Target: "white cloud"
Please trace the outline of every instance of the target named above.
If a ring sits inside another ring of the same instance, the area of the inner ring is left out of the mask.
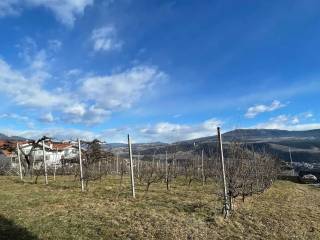
[[[303,124],[299,124],[291,126],[287,126],[287,128],[282,128],[287,130],[302,131],[307,130],[320,129],[320,123],[307,123]]]
[[[111,111],[103,109],[104,108],[99,108],[93,105],[89,107],[83,104],[75,104],[70,106],[69,106],[64,109],[64,113],[66,114],[65,119],[70,122],[75,123],[84,123],[90,125],[100,123],[104,121],[105,119],[111,115]]]
[[[55,119],[51,112],[44,114],[40,119],[41,121],[50,123],[55,121]]]
[[[140,97],[153,87],[157,83],[167,77],[165,73],[157,70],[157,68],[148,66],[139,66],[127,70],[123,72],[104,76],[94,76],[83,79],[81,89],[83,96],[89,100],[94,100],[97,104],[100,107],[111,110],[118,110],[131,107],[133,103],[140,99]]]
[[[271,112],[283,107],[287,106],[279,101],[275,100],[270,104],[272,105],[256,105],[248,108],[248,109],[245,115],[246,118],[253,118],[257,116],[259,114],[266,112]]]
[[[191,139],[198,138],[215,135],[217,127],[223,125],[222,121],[217,119],[213,118],[205,121],[201,123],[195,124],[180,124],[165,122],[161,122],[154,125],[143,127],[138,129],[137,133],[139,138],[143,141],[160,141],[171,142],[183,140],[187,140]]]
[[[59,128],[47,128],[41,130],[37,129],[25,130],[19,131],[21,130],[4,129],[0,129],[0,132],[3,133],[8,136],[19,136],[31,139],[38,139],[42,137],[43,136],[45,136],[60,140],[75,140],[79,138],[82,140],[88,141],[92,140],[96,138],[101,139],[101,135],[98,134],[91,131],[75,129]]]
[[[313,113],[309,112],[305,112],[307,113],[303,113],[304,118],[309,119],[309,118],[313,118],[314,117]]]
[[[221,126],[223,124],[220,120],[214,119],[209,119],[203,122],[192,124],[180,124],[165,122],[160,122],[153,125],[143,126],[124,127],[107,129],[99,133],[96,133],[92,131],[64,128],[49,128],[41,130],[37,129],[27,130],[19,131],[21,130],[0,129],[1,132],[12,137],[12,135],[35,139],[39,138],[44,135],[58,139],[73,139],[80,138],[83,140],[91,140],[95,138],[109,142],[126,142],[128,133],[130,134],[134,142],[153,142],[157,141],[168,142],[172,142],[197,138],[215,135],[217,126]]]
[[[82,71],[79,69],[75,68],[75,69],[68,70],[65,74],[66,77],[75,77],[80,75]]]
[[[100,28],[94,29],[92,32],[91,39],[93,43],[93,47],[94,51],[106,51],[117,50],[121,49],[123,44],[122,41],[118,40],[116,30],[113,26],[109,25],[111,26],[107,26]]]
[[[300,119],[296,116],[292,118],[292,124],[296,124],[300,123]]]
[[[290,121],[290,117],[286,115],[279,115],[279,116],[271,118],[267,122],[258,124],[255,126],[256,128],[269,129],[282,129],[286,126],[293,123]]]
[[[25,116],[17,115],[19,114],[15,114],[9,113],[11,114],[4,113],[6,114],[1,114],[0,117],[2,119],[11,118],[9,119],[14,119],[22,121],[28,121],[28,122],[30,121],[29,117]]]
[[[26,71],[27,73],[12,69],[4,60],[0,59],[0,91],[8,96],[15,104],[24,106],[30,108],[40,108],[46,110],[54,110],[64,114],[63,119],[75,123],[95,124],[102,121],[111,115],[112,111],[116,111],[131,107],[137,101],[151,89],[158,82],[166,78],[165,74],[154,67],[144,66],[134,67],[123,72],[109,75],[94,76],[80,80],[81,85],[80,89],[74,88],[72,90],[64,89],[57,90],[53,88],[47,90],[43,87],[47,82],[47,80],[51,80],[51,75],[47,69],[48,62],[43,51],[39,53],[30,57],[28,61],[32,63]]]
[[[319,129],[320,127],[320,123],[314,122],[305,122],[301,123],[301,119],[298,117],[303,115],[305,114],[300,114],[295,116],[285,115],[280,115],[276,117],[270,118],[267,122],[258,124],[252,127],[253,128],[266,129],[272,129],[291,130],[306,130]]]
[[[13,69],[7,62],[0,58],[0,92],[8,98],[10,102],[16,105],[23,106],[29,110],[35,110],[38,112],[55,112],[57,117],[52,119],[49,115],[36,117],[36,119],[44,121],[54,121],[61,120],[73,123],[77,123],[94,124],[102,122],[109,117],[113,111],[118,111],[129,108],[141,98],[151,91],[155,85],[167,78],[167,75],[153,66],[136,66],[120,72],[106,75],[98,75],[88,74],[77,68],[72,69],[61,74],[51,73],[54,60],[55,49],[48,48],[46,49],[40,49],[35,41],[31,37],[27,37],[17,46],[19,50],[19,55],[24,61],[26,67],[21,69]],[[59,40],[54,40],[54,48],[60,46]]]
[[[24,8],[29,7],[27,8],[34,7],[43,7],[48,9],[53,12],[57,20],[66,25],[72,27],[75,21],[77,16],[83,15],[85,8],[93,4],[94,0],[1,0],[0,5],[0,16],[14,15],[18,15]]]
[[[86,108],[84,104],[74,104],[70,106],[69,106],[64,109],[64,112],[71,115],[79,116],[83,116],[86,112]]]
[[[38,76],[34,76],[30,78],[27,78],[21,73],[12,69],[6,62],[0,59],[0,91],[6,94],[18,104],[23,105],[37,107],[42,107],[55,106],[60,104],[63,100],[59,97],[43,89],[39,81],[34,81]]]

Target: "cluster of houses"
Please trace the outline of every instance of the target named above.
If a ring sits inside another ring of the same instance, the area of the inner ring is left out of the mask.
[[[34,142],[24,141],[20,141],[0,140],[0,161],[10,162],[12,167],[16,167],[19,161],[18,156],[20,155],[21,158],[28,156],[31,160],[34,166],[36,166],[42,163],[45,156],[46,165],[49,166],[60,165],[64,162],[67,162],[78,157],[78,150],[76,142],[55,142],[50,140],[42,141],[34,145]]]

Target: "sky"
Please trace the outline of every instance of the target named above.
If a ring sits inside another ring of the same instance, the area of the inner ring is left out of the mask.
[[[129,132],[134,142],[171,142],[215,135],[217,125],[225,132],[238,128],[260,128],[294,130],[320,129],[319,107],[320,103],[320,1],[285,0],[281,1],[175,0],[0,0],[0,132],[11,136],[16,135],[31,138],[37,138],[45,135],[60,139],[79,138],[88,140],[98,138],[107,142],[125,142]]]

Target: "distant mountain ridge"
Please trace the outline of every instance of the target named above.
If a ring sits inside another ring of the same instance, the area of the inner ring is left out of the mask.
[[[16,141],[23,141],[28,139],[22,137],[16,136],[8,136],[4,134],[0,133],[0,140],[5,140],[9,141],[7,140]]]
[[[297,162],[320,163],[320,129],[309,130],[305,131],[293,131],[270,129],[237,129],[223,134],[223,142],[227,145],[233,141],[237,142],[248,143],[256,149],[263,149],[269,153],[274,155],[285,161],[290,161],[289,152],[289,148],[291,149],[293,161]],[[165,152],[168,147],[173,147],[177,151],[186,152],[195,147],[201,148],[202,145],[216,146],[217,136],[210,136],[206,137],[176,142],[170,144],[163,143],[137,144],[133,145],[133,152],[135,153],[139,152],[143,154],[151,154],[155,152]],[[122,147],[111,148],[115,151],[127,151],[127,145],[123,143]]]
[[[259,141],[274,140],[295,139],[320,139],[320,129],[301,131],[278,130],[276,129],[235,129],[237,130],[230,131],[222,134],[224,141]],[[216,136],[211,136],[200,138],[190,140],[182,141],[181,142],[187,142],[206,143],[212,141],[216,141],[217,137]],[[179,143],[177,141],[175,144]]]
[[[231,131],[224,134],[224,137],[231,138],[249,139],[274,138],[319,138],[320,140],[320,129],[309,130],[303,131],[290,131],[286,130],[268,129],[236,129],[238,130]]]

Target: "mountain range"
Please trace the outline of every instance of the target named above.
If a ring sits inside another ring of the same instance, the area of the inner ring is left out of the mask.
[[[293,131],[270,129],[238,129],[227,132],[222,135],[223,140],[226,145],[232,142],[239,142],[246,143],[252,146],[256,149],[263,149],[285,161],[290,161],[289,148],[291,149],[293,161],[297,162],[316,163],[320,163],[320,129],[309,130],[305,131]],[[209,136],[200,138],[176,142],[170,144],[161,142],[145,143],[137,143],[132,145],[134,153],[149,154],[156,152],[164,152],[169,147],[173,147],[179,151],[183,152],[185,151],[189,151],[196,145],[198,146],[211,144],[216,146],[217,142],[217,136]],[[106,143],[105,148],[114,152],[122,153],[127,152],[127,144],[119,143]],[[9,140],[13,141],[22,140],[26,139],[18,136],[9,136],[0,133],[0,140]]]
[[[270,129],[237,129],[232,131],[224,133],[222,136],[225,145],[235,142],[247,143],[256,149],[263,149],[277,157],[285,161],[290,161],[289,148],[290,148],[292,155],[293,162],[316,163],[320,163],[320,129],[301,131],[293,131]],[[198,146],[211,144],[216,146],[217,142],[217,136],[210,136],[206,137],[176,142],[170,144],[158,142],[156,143],[137,143],[132,145],[133,149],[133,152],[138,152],[142,154],[150,154],[156,152],[162,153],[169,147],[174,147],[179,151],[190,151],[195,145]],[[112,151],[121,152],[127,152],[127,144],[112,144],[108,144],[108,146]]]

